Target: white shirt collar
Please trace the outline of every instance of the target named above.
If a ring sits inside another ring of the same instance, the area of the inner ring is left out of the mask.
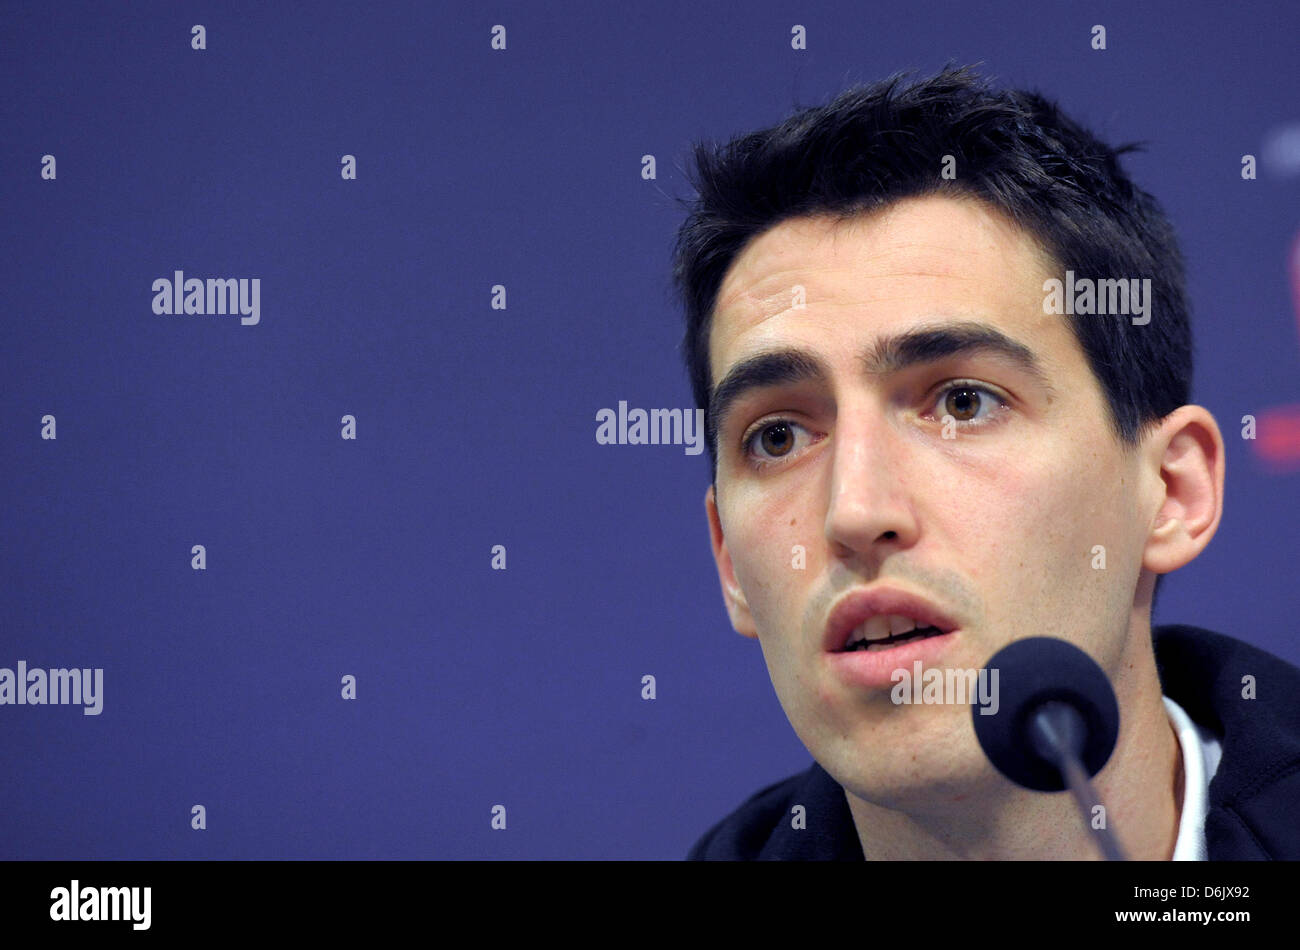
[[[1207,861],[1207,851],[1204,827],[1208,800],[1208,787],[1218,767],[1222,754],[1221,743],[1213,733],[1191,720],[1181,706],[1166,695],[1163,700],[1180,745],[1184,776],[1184,791],[1179,826],[1172,861]]]

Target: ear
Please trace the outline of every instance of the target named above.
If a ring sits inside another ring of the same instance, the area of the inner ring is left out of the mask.
[[[705,502],[713,552],[718,572],[725,604],[734,629],[745,637],[757,638],[757,633],[743,592],[736,578],[724,536],[717,507],[714,486],[710,485],[706,493]]]
[[[1225,462],[1224,441],[1213,416],[1201,406],[1184,405],[1169,415],[1144,440],[1145,471],[1153,476],[1147,482],[1152,515],[1151,526],[1143,556],[1142,566],[1157,574],[1165,574],[1186,565],[1203,551],[1215,533],[1222,516]]]

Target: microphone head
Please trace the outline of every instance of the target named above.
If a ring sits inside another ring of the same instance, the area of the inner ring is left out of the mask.
[[[989,671],[997,670],[998,701],[995,714],[984,715],[979,705],[971,704],[975,733],[990,762],[1006,777],[1024,787],[1041,791],[1061,791],[1067,787],[1058,767],[1037,752],[1029,730],[1032,717],[1045,703],[1057,700],[1076,709],[1085,725],[1080,760],[1089,779],[1104,767],[1116,744],[1119,726],[1119,710],[1114,691],[1105,673],[1093,659],[1075,645],[1053,637],[1032,637],[1015,641],[996,653],[985,665]]]

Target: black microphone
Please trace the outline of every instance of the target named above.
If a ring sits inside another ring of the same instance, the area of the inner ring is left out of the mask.
[[[1049,637],[1032,637],[1015,641],[995,654],[986,664],[986,670],[996,671],[998,695],[995,712],[986,715],[987,708],[971,703],[975,733],[990,762],[1008,779],[1034,791],[1055,792],[1069,788],[1089,828],[1092,808],[1100,802],[1088,780],[1105,766],[1117,742],[1120,710],[1112,687],[1102,668],[1081,649],[1063,640]],[[1125,860],[1108,822],[1097,831],[1102,855],[1111,860]]]

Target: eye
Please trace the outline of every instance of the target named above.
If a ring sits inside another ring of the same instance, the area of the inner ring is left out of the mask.
[[[742,441],[742,450],[760,467],[793,454],[797,439],[797,433],[807,433],[803,426],[786,419],[771,419],[759,423],[748,431]]]
[[[957,423],[972,426],[987,424],[996,411],[1007,407],[1007,402],[990,388],[970,381],[958,381],[947,385],[938,392],[933,412],[934,416],[940,419],[950,414]]]

